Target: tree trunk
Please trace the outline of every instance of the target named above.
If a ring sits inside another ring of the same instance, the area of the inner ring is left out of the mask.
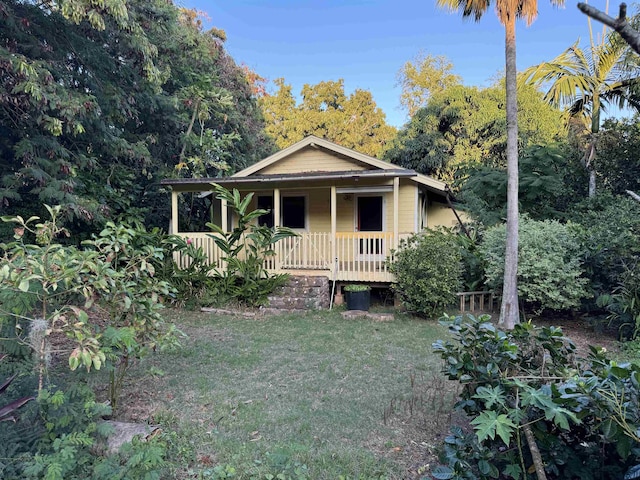
[[[595,170],[592,166],[589,170],[589,177],[588,192],[588,196],[589,198],[593,198],[595,196],[596,192],[596,172]]]
[[[506,35],[505,40],[506,75],[507,152],[507,170],[508,176],[507,199],[507,227],[503,291],[500,315],[498,326],[507,329],[512,329],[519,321],[518,296],[517,291],[518,251],[518,144],[516,65],[515,12],[508,12],[504,22]]]
[[[592,103],[591,136],[587,161],[586,166],[589,175],[588,194],[588,198],[593,198],[596,194],[596,175],[597,145],[600,123],[600,111],[601,111],[599,95],[595,94],[593,97]]]

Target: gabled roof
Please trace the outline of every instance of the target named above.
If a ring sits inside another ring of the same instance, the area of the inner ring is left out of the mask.
[[[238,179],[253,176],[260,176],[258,172],[274,164],[307,147],[315,147],[324,149],[341,156],[380,170],[393,170],[397,172],[404,171],[413,173],[410,175],[396,175],[399,176],[410,176],[412,180],[433,190],[443,193],[447,192],[447,185],[443,182],[437,180],[433,178],[376,158],[339,145],[325,139],[311,135],[306,137],[302,140],[232,175],[229,179]]]
[[[253,174],[309,146],[314,147],[318,147],[376,168],[383,169],[397,169],[402,167],[397,166],[370,156],[342,146],[327,140],[317,137],[313,135],[309,135],[302,140],[240,171],[231,177],[245,177]]]

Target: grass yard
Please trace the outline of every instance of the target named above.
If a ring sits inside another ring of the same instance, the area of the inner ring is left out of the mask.
[[[344,320],[338,312],[321,312],[260,318],[244,318],[175,310],[166,313],[187,335],[180,351],[151,355],[133,370],[123,393],[119,417],[126,420],[160,423],[169,441],[177,478],[227,478],[212,471],[215,465],[228,465],[236,469],[235,478],[275,478],[268,475],[284,474],[281,478],[339,479],[402,478],[418,477],[433,457],[433,438],[439,431],[446,432],[452,399],[451,386],[439,376],[440,361],[431,351],[431,342],[448,334],[437,323],[401,316],[392,322],[382,323],[364,319]]]

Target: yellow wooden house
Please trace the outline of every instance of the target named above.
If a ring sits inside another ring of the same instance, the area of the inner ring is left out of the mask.
[[[428,227],[457,225],[456,215],[448,202],[446,184],[435,179],[341,146],[321,138],[310,136],[229,177],[221,178],[176,179],[164,180],[163,184],[171,187],[172,218],[171,227],[172,232],[202,247],[213,263],[220,263],[220,252],[208,233],[179,231],[178,207],[180,194],[198,192],[201,196],[210,194],[212,182],[246,193],[254,192],[253,207],[268,209],[271,213],[260,218],[259,223],[270,226],[286,226],[299,234],[278,243],[275,256],[266,261],[269,271],[311,276],[321,275],[340,282],[390,283],[394,277],[388,270],[386,261],[401,239]],[[213,200],[211,219],[226,230],[233,228],[234,218],[223,200]],[[186,259],[177,258],[183,264]]]

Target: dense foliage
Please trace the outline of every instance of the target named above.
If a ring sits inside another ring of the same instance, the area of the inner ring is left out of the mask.
[[[39,377],[38,389],[43,390],[50,359],[50,336],[57,333],[70,337],[73,346],[68,357],[69,367],[74,370],[81,366],[88,370],[106,367],[109,372],[109,399],[115,410],[124,376],[133,361],[156,349],[175,344],[175,327],[165,323],[160,314],[163,297],[173,292],[169,283],[155,276],[154,261],[163,258],[165,252],[153,246],[136,244],[136,237],[141,231],[124,224],[117,226],[111,222],[95,239],[86,242],[88,248],[82,249],[57,243],[57,237],[69,233],[58,224],[60,208],[47,207],[51,216],[50,220],[39,222],[40,218],[3,217],[3,221],[15,224],[15,242],[0,245],[3,253],[0,274],[0,324],[10,324],[17,333],[16,340],[32,348]],[[33,235],[36,240],[35,244],[27,242]]]
[[[313,135],[324,138],[356,151],[376,157],[381,155],[385,147],[396,135],[396,129],[387,124],[384,112],[377,107],[369,91],[357,89],[349,95],[344,92],[344,80],[321,82],[315,85],[305,84],[301,92],[302,101],[298,104],[290,86],[286,84],[284,79],[276,79],[277,90],[273,94],[262,97],[260,101],[265,117],[266,131],[275,141],[278,147],[285,148],[309,135]]]
[[[557,221],[552,220],[536,221],[523,217],[520,222],[518,260],[518,293],[520,298],[534,308],[560,310],[578,307],[582,299],[588,296],[587,286],[588,280],[583,274],[582,262],[583,252],[577,235],[570,225],[564,225]],[[501,289],[504,265],[505,238],[506,234],[504,224],[487,229],[481,249],[486,265],[487,284],[497,292]]]
[[[392,285],[408,310],[429,317],[438,316],[448,307],[455,303],[455,293],[459,291],[462,284],[463,270],[461,260],[461,250],[454,238],[454,234],[447,231],[427,231],[402,240],[389,266],[390,270],[396,277],[396,282]]]
[[[168,224],[168,201],[157,185],[160,178],[172,175],[219,175],[248,165],[272,151],[272,146],[263,135],[262,117],[243,69],[237,66],[225,51],[220,30],[205,32],[195,14],[162,0],[98,2],[63,0],[37,3],[18,0],[0,1],[0,150],[0,210],[6,214],[43,214],[42,203],[63,205],[63,217],[73,232],[96,232],[107,219],[123,214],[163,226]]]
[[[640,257],[640,204],[627,196],[599,195],[592,199],[586,200],[575,206],[569,214],[569,219],[573,222],[581,225],[579,232],[580,238],[585,252],[584,259],[584,268],[595,296],[605,293],[611,293],[618,284],[620,276],[628,268],[636,268]]]
[[[420,109],[402,129],[385,154],[385,160],[416,170],[421,173],[432,175],[449,182],[455,177],[459,168],[471,165],[499,166],[504,168],[506,164],[505,90],[503,86],[497,85],[486,89],[462,86],[452,86],[432,96],[425,108]],[[561,140],[567,136],[563,116],[559,111],[545,104],[540,93],[529,87],[518,91],[518,103],[519,145],[521,149],[534,145],[545,145]]]
[[[567,203],[565,179],[568,162],[557,148],[534,146],[526,150],[519,160],[519,190],[520,212],[536,220],[559,218]],[[476,221],[487,227],[501,222],[506,218],[507,172],[502,168],[491,166],[478,166],[468,169],[468,176],[462,184],[459,197],[466,212]]]
[[[609,119],[604,122],[598,138],[598,149],[601,153],[598,159],[597,180],[599,190],[616,194],[622,194],[627,190],[640,191],[640,150],[640,126],[637,115],[633,120],[628,119],[620,120]]]
[[[547,478],[617,479],[637,471],[640,460],[640,403],[640,366],[633,364],[618,364],[608,359],[603,351],[593,348],[588,358],[582,363],[575,360],[575,345],[556,327],[535,328],[529,323],[517,325],[513,331],[502,332],[489,322],[489,317],[468,317],[445,318],[454,341],[437,341],[433,346],[445,362],[444,373],[449,379],[458,381],[464,386],[457,408],[466,413],[475,432],[467,434],[462,428],[455,427],[445,440],[443,465],[433,470],[433,479],[475,479],[508,478],[518,479]]]
[[[207,223],[214,233],[210,236],[222,252],[221,264],[216,266],[214,280],[212,287],[215,291],[216,303],[223,303],[231,300],[252,306],[264,305],[268,300],[268,295],[278,287],[284,285],[289,278],[288,274],[270,274],[267,270],[265,263],[275,255],[275,244],[285,238],[297,235],[287,227],[270,227],[258,225],[255,221],[261,216],[267,214],[267,210],[262,209],[248,210],[254,193],[242,197],[237,189],[230,191],[219,185],[213,184],[217,199],[225,200],[237,219],[237,225],[229,232],[225,232],[220,226],[213,223]]]
[[[70,234],[59,223],[60,207],[47,207],[51,219],[41,222],[39,218],[3,217],[4,221],[14,225],[14,242],[0,244],[3,265],[0,271],[0,330],[5,334],[0,351],[9,356],[5,372],[19,375],[20,381],[6,383],[2,389],[15,386],[7,391],[15,400],[4,407],[12,417],[22,416],[28,430],[27,435],[18,424],[2,425],[2,437],[12,439],[11,453],[7,457],[15,460],[0,464],[2,478],[158,478],[163,467],[164,446],[160,442],[134,443],[123,450],[121,456],[100,458],[95,455],[96,443],[108,432],[100,419],[115,412],[124,378],[133,362],[154,351],[177,345],[177,330],[160,315],[163,300],[173,292],[170,284],[155,275],[155,265],[164,261],[165,252],[141,239],[147,235],[144,230],[127,225],[108,222],[103,230],[82,248],[59,243],[59,237]],[[108,403],[99,403],[83,379],[82,370],[88,373],[106,369]],[[59,379],[65,385],[55,386],[54,362],[65,355],[72,371]],[[16,406],[32,397],[38,397],[18,412]]]

